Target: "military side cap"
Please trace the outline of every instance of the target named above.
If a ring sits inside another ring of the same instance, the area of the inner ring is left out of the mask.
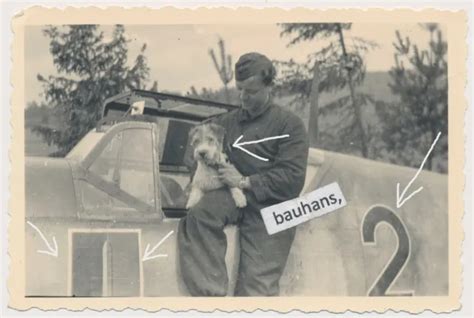
[[[241,56],[235,65],[235,77],[237,81],[242,81],[247,79],[252,76],[260,74],[266,84],[270,84],[274,77],[276,72],[274,67],[271,61],[264,55],[254,52],[250,52],[252,53],[247,53]]]

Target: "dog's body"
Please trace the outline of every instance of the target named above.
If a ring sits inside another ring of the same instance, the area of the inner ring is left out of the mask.
[[[190,132],[191,144],[194,149],[193,155],[198,164],[192,182],[190,195],[186,207],[189,208],[195,205],[202,197],[205,192],[218,189],[227,186],[219,180],[218,168],[227,162],[227,157],[223,152],[223,146],[224,128],[215,124],[205,124],[194,127]],[[230,191],[237,207],[241,208],[247,206],[247,202],[244,192],[239,188],[230,188]]]

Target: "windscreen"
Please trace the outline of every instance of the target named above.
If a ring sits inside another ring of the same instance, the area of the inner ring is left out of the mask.
[[[94,129],[87,134],[65,157],[69,159],[79,160],[83,160],[91,151],[104,135],[104,132],[98,132]]]

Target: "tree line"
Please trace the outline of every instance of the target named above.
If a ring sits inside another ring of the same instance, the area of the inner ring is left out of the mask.
[[[375,98],[371,91],[361,89],[367,76],[365,53],[377,47],[377,43],[361,38],[350,36],[351,23],[292,23],[279,25],[281,38],[287,41],[288,46],[296,46],[303,42],[324,43],[322,47],[308,56],[304,64],[293,61],[274,61],[278,72],[273,91],[276,99],[282,101],[282,105],[305,115],[311,146],[320,148],[408,166],[417,167],[438,132],[443,134],[425,168],[433,171],[447,172],[448,129],[447,124],[447,44],[437,24],[427,24],[419,25],[431,35],[427,49],[421,49],[408,38],[397,32],[394,36],[394,48],[393,65],[389,72],[389,88],[395,100],[383,100]],[[146,43],[132,62],[128,63],[128,42],[123,25],[115,26],[110,40],[105,40],[104,34],[96,24],[59,27],[47,27],[43,32],[49,41],[53,61],[59,75],[46,77],[38,74],[38,80],[42,83],[46,105],[36,105],[35,111],[42,107],[55,119],[56,125],[51,125],[46,118],[34,124],[33,131],[40,135],[48,144],[57,146],[59,150],[55,155],[64,155],[93,127],[99,118],[103,103],[106,98],[133,88],[158,90],[156,81],[148,88],[150,71],[146,57]],[[225,41],[219,38],[216,51],[211,47],[208,52],[211,62],[223,84],[222,89],[215,90],[190,88],[185,95],[238,104],[238,93],[230,84],[233,78],[232,56],[225,51]],[[333,100],[324,101],[321,97],[332,93]]]

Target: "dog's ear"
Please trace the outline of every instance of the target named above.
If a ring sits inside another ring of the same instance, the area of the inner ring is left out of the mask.
[[[215,136],[217,136],[220,143],[222,144],[222,143],[224,139],[225,132],[225,128],[222,126],[214,123],[210,123],[209,126],[209,127]]]

